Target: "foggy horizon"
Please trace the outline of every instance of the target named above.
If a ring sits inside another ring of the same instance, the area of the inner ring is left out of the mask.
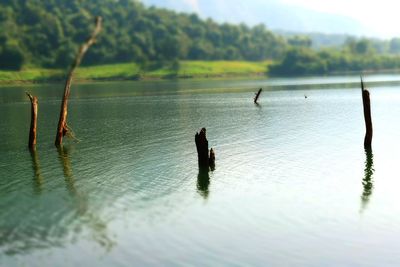
[[[218,22],[239,23],[244,23],[250,26],[260,24],[264,24],[270,29],[276,31],[282,31],[306,33],[345,34],[361,37],[388,39],[400,36],[400,29],[395,26],[396,12],[395,12],[397,5],[391,1],[385,0],[378,2],[363,2],[359,0],[346,1],[342,0],[329,3],[312,0],[311,1],[299,0],[274,0],[266,2],[259,0],[250,0],[245,2],[220,0],[177,0],[173,1],[169,0],[162,1],[158,0],[141,0],[147,6],[154,6],[171,9],[176,11],[190,13],[195,13],[204,18],[210,18]]]

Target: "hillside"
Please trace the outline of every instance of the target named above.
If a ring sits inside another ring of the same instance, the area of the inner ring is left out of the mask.
[[[46,0],[3,0],[0,4],[0,69],[19,69],[23,66],[32,66],[52,68],[64,68],[70,63],[78,46],[87,36],[93,24],[93,18],[98,15],[102,16],[104,20],[104,29],[98,40],[98,44],[88,52],[83,63],[85,65],[133,62],[141,64],[146,68],[153,68],[147,62],[158,62],[180,60],[236,60],[259,61],[280,58],[285,51],[286,43],[283,38],[272,33],[263,25],[248,27],[243,24],[239,25],[219,24],[211,20],[202,20],[196,15],[178,13],[164,9],[146,7],[138,1],[122,0],[102,0],[100,5],[99,0]]]

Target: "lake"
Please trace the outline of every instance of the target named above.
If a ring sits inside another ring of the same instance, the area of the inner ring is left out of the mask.
[[[397,171],[400,161],[400,75],[371,75],[364,78],[370,90],[374,131],[371,154],[362,149],[365,130],[359,81],[358,76],[299,78],[295,79],[187,81],[118,82],[72,84],[68,121],[80,142],[65,139],[62,149],[54,148],[54,143],[63,88],[63,84],[0,86],[0,266],[400,266],[400,181]],[[206,127],[209,144],[216,152],[216,169],[208,175],[199,175],[194,135],[202,127]],[[30,118],[30,105],[25,90],[39,97],[38,142],[36,153],[30,153],[27,147]],[[253,97],[259,86],[264,88],[258,105],[254,105]]]

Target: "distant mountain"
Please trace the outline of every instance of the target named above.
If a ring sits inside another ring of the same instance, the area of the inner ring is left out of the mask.
[[[303,7],[289,5],[277,0],[254,0],[250,1],[236,0],[142,0],[143,3],[149,6],[152,5],[172,9],[183,12],[197,13],[203,18],[211,18],[219,22],[244,23],[251,25],[262,23],[271,29],[295,32],[315,32],[341,34],[349,34],[358,36],[365,35],[371,35],[370,31],[358,21],[348,17],[314,11]]]

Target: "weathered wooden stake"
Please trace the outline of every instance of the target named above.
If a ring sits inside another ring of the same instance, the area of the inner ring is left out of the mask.
[[[31,102],[31,120],[29,136],[29,140],[28,145],[29,149],[34,150],[35,150],[37,141],[36,142],[37,130],[37,122],[38,104],[38,100],[36,96],[33,96],[27,92],[26,93],[29,98]]]
[[[197,150],[198,158],[199,169],[204,171],[205,170],[208,172],[211,167],[212,172],[215,168],[215,153],[213,149],[208,150],[208,141],[206,137],[206,128],[202,128],[200,132],[201,133],[196,133],[195,137],[195,141]]]
[[[209,165],[209,156],[208,145],[208,141],[206,137],[206,128],[202,128],[200,132],[201,133],[196,133],[195,137],[196,149],[197,147],[198,160],[199,168],[202,169],[207,169],[208,171]]]
[[[257,104],[258,99],[262,91],[262,88],[260,88],[256,94],[254,99],[254,103]]]
[[[92,34],[85,43],[81,46],[77,55],[73,63],[70,68],[69,74],[68,74],[64,89],[64,93],[62,101],[60,114],[55,143],[56,146],[60,146],[62,144],[62,140],[69,130],[70,130],[67,124],[67,116],[68,100],[70,93],[70,89],[74,72],[77,67],[79,66],[84,55],[92,44],[94,44],[96,40],[96,37],[99,33],[101,31],[102,19],[101,17],[96,17],[96,25],[94,30]]]
[[[364,84],[361,76],[361,85],[363,104],[364,117],[365,121],[366,131],[364,142],[364,148],[367,149],[371,149],[372,138],[373,136],[373,131],[371,115],[370,100],[370,95],[368,90],[364,88]]]
[[[213,149],[213,148],[210,149],[209,158],[209,166],[212,172],[213,171],[215,170],[215,153]]]

